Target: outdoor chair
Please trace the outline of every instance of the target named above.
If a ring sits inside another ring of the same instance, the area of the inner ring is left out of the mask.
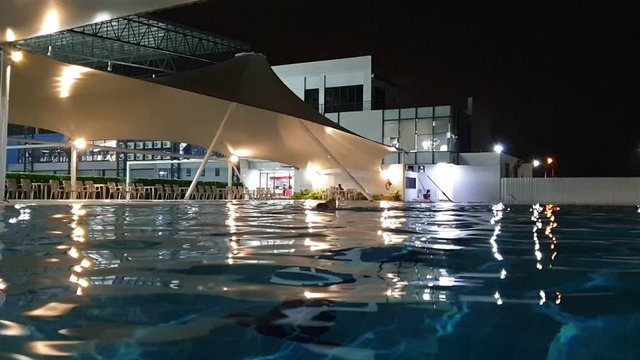
[[[93,181],[85,181],[84,184],[84,198],[87,199],[96,199],[96,194],[97,196],[98,191],[97,187],[94,185]]]
[[[5,194],[7,199],[17,199],[19,190],[16,179],[6,179],[6,194]]]
[[[135,190],[136,188],[137,199],[146,199],[146,193],[145,189],[144,184],[140,183],[136,183],[135,185],[134,183]]]
[[[174,184],[172,185],[173,193],[173,198],[174,200],[182,198],[181,197],[181,193],[182,193],[179,185],[178,184]]]
[[[115,182],[107,182],[107,188],[109,191],[108,198],[111,199],[118,199],[118,195],[117,186]]]
[[[357,194],[358,193],[357,189],[352,188],[348,188],[346,191],[346,199],[349,200],[356,200]]]
[[[83,182],[81,181],[76,181],[75,191],[77,195],[76,196],[77,199],[84,199],[86,194]]]
[[[49,197],[52,199],[62,199],[63,197],[64,189],[60,184],[59,180],[55,180],[51,179],[53,180],[49,180],[51,196]]]
[[[164,184],[164,193],[165,197],[164,198],[165,200],[174,198],[173,189],[171,185],[172,184]]]
[[[19,190],[21,199],[26,199],[28,195],[29,200],[34,198],[34,191],[32,187],[31,182],[29,179],[20,179],[20,185]]]
[[[214,195],[214,191],[213,191],[211,186],[209,185],[203,185],[204,193],[204,198],[208,200],[213,199]]]
[[[156,184],[154,185],[155,199],[164,199],[165,193],[164,188],[162,184]]]

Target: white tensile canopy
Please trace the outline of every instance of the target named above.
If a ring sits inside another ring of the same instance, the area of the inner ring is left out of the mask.
[[[41,55],[25,53],[23,60],[12,65],[9,116],[9,123],[31,126],[60,132],[72,139],[81,138],[88,140],[115,139],[165,140],[188,143],[208,147],[217,132],[220,136],[213,149],[224,154],[275,161],[310,170],[335,169],[366,171],[378,171],[384,156],[391,151],[388,147],[354,134],[325,118],[299,99],[277,78],[263,56],[253,54],[243,55],[211,67],[165,78],[154,83],[120,76],[62,63]],[[227,120],[222,124],[226,113],[231,109]]]
[[[71,28],[114,18],[153,10],[196,2],[195,0],[2,0],[0,7],[0,43],[24,39],[40,35],[44,35]]]

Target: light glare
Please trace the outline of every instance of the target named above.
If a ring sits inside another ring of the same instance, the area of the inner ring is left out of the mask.
[[[5,33],[5,40],[8,42],[12,42],[16,40],[16,36],[12,29],[8,28],[7,29]]]
[[[23,60],[24,56],[22,52],[23,51],[12,51],[10,56],[12,61],[15,62],[19,62]]]
[[[504,149],[504,147],[500,144],[495,144],[493,149],[494,151],[494,152],[498,153],[502,153]]]
[[[85,148],[87,144],[86,140],[82,139],[83,138],[79,138],[75,140],[74,141],[73,143],[76,148],[81,150]]]

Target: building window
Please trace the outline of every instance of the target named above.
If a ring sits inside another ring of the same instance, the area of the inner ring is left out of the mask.
[[[215,176],[218,177],[220,176],[220,168],[215,168],[214,173]]]
[[[191,168],[187,168],[186,171],[186,175],[187,177],[191,177]]]
[[[304,101],[316,109],[318,109],[319,105],[319,89],[306,89],[305,92],[304,97]]]
[[[363,85],[352,85],[354,86],[330,87],[325,89],[325,113],[348,111],[361,111],[363,108]]]

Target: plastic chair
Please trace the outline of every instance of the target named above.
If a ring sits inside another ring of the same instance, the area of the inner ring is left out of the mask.
[[[18,197],[19,188],[16,179],[6,179],[6,198],[9,199],[17,199]]]
[[[20,185],[19,190],[20,194],[20,198],[25,199],[27,195],[31,199],[35,198],[34,197],[34,191],[32,187],[31,182],[29,179],[20,179]]]

